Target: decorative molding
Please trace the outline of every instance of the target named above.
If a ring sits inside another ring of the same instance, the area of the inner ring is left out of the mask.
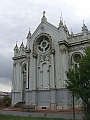
[[[25,51],[26,53],[30,53],[32,51],[27,49]]]
[[[48,38],[50,46],[50,51],[52,48],[52,39],[50,35],[46,33],[40,33],[35,39],[33,43],[33,53],[37,53],[36,49],[37,51],[36,47],[37,49],[37,43],[39,39],[39,38],[43,37],[43,36]]]
[[[80,55],[82,59],[83,54],[80,52],[74,52],[71,56],[71,64],[72,66],[75,62],[76,63],[73,59],[75,58],[73,58],[76,54],[80,54]]]
[[[83,44],[75,46],[69,48],[69,52],[77,51],[82,50],[83,50],[88,46],[90,45],[87,44]]]
[[[51,52],[51,54],[55,54],[55,49],[52,49]]]
[[[14,60],[16,60],[26,58],[26,55],[21,55],[17,56],[11,58]]]
[[[60,45],[60,50],[62,54],[65,54],[68,49],[67,48],[65,45]]]
[[[33,58],[37,58],[37,54],[35,53],[31,54],[33,55]]]

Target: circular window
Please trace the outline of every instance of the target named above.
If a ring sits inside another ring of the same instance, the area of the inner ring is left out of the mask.
[[[75,54],[74,57],[74,61],[77,63],[79,63],[81,59],[81,55],[79,54]]]
[[[49,50],[50,46],[49,43],[49,39],[45,36],[44,36],[40,38],[38,44],[38,50],[41,52],[47,52],[45,51]]]

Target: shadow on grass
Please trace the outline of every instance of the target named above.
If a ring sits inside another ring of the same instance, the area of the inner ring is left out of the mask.
[[[28,117],[15,116],[8,115],[4,115],[0,114],[0,120],[73,120],[71,119],[56,118],[34,118],[30,116]]]

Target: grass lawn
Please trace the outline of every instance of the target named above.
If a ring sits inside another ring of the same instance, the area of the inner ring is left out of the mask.
[[[0,120],[70,120],[68,119],[63,119],[61,118],[62,119],[58,118],[36,118],[26,117],[16,116],[4,115],[0,114]]]

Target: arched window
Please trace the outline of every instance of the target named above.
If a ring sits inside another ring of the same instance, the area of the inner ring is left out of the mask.
[[[82,53],[78,52],[74,53],[73,53],[71,58],[72,66],[73,69],[76,70],[79,68],[79,63],[82,58]]]

